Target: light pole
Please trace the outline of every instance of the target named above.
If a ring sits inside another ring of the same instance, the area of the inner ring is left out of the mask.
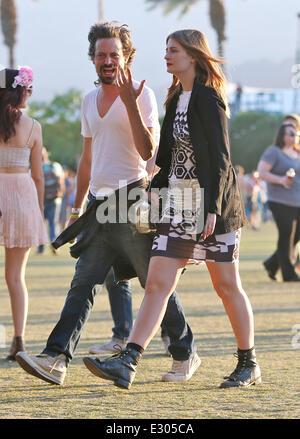
[[[99,16],[99,20],[100,22],[104,22],[104,4],[103,0],[98,0],[98,6]]]
[[[295,63],[296,65],[296,74],[299,75],[298,70],[300,70],[300,13],[298,14],[297,15],[298,19],[297,28],[297,34],[296,53]],[[298,101],[299,97],[299,93],[298,80],[294,81],[296,82],[294,88],[294,101],[293,106],[295,114],[296,113],[298,112],[298,106],[299,102]]]

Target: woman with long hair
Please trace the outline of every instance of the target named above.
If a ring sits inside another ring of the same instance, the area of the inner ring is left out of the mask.
[[[273,145],[267,148],[260,160],[258,166],[258,170],[261,179],[267,181],[268,201],[268,206],[271,211],[278,230],[278,239],[276,251],[263,263],[270,279],[277,281],[276,272],[281,269],[282,278],[284,282],[296,281],[300,281],[300,278],[295,271],[293,258],[294,254],[294,249],[300,238],[300,160],[299,133],[295,124],[289,123],[283,123],[280,127],[278,131]]]
[[[253,313],[247,296],[242,287],[238,267],[240,231],[246,220],[236,175],[230,159],[227,123],[229,112],[226,96],[226,84],[220,61],[213,57],[205,36],[197,30],[179,30],[168,36],[166,54],[167,71],[174,76],[168,92],[166,103],[166,113],[163,124],[156,164],[161,168],[152,181],[152,188],[167,189],[168,195],[153,244],[144,298],[125,350],[115,356],[104,361],[85,357],[84,362],[91,372],[100,377],[114,381],[117,386],[129,388],[134,378],[139,359],[158,329],[166,310],[167,299],[176,286],[183,271],[188,264],[206,262],[214,288],[222,300],[232,326],[238,347],[238,363],[234,371],[227,377],[220,387],[244,387],[261,382],[261,374],[256,359],[254,345]],[[182,376],[187,375],[191,376],[200,364],[198,355],[194,352],[188,361],[179,363],[174,360],[172,370],[163,376],[163,381],[183,381]],[[190,201],[185,203],[186,195],[191,194]]]
[[[25,350],[24,338],[28,309],[28,294],[25,281],[25,270],[31,248],[48,241],[43,219],[43,204],[44,182],[42,167],[42,135],[41,128],[38,122],[22,113],[22,109],[26,108],[26,102],[32,91],[33,73],[31,68],[25,66],[18,70],[12,69],[4,69],[5,82],[0,84],[0,245],[5,246],[5,277],[10,296],[11,305],[14,328],[14,336],[7,360],[13,361],[17,352]]]

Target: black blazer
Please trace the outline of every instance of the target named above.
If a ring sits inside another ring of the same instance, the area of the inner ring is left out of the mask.
[[[226,111],[226,107],[222,99],[213,88],[205,86],[195,79],[188,108],[187,117],[189,132],[194,152],[196,163],[196,172],[200,187],[204,189],[204,223],[208,212],[217,214],[215,233],[220,234],[233,231],[245,225],[247,221],[235,171],[231,163]],[[159,148],[156,163],[161,169],[154,177],[151,184],[152,188],[159,188],[168,187],[168,178],[171,162],[171,151],[174,145],[173,126],[178,99],[178,95],[171,100],[168,106],[162,127]]]

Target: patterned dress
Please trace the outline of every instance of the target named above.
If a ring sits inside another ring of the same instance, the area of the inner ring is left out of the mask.
[[[204,193],[199,184],[196,173],[196,162],[190,137],[187,119],[187,113],[191,92],[182,92],[178,101],[173,128],[174,146],[172,152],[171,166],[168,178],[169,180],[168,195],[152,246],[152,256],[162,256],[188,259],[188,264],[198,264],[203,261],[214,262],[233,262],[238,259],[239,253],[240,230],[223,234],[209,236],[206,240],[197,241],[197,235],[203,230],[204,222]]]

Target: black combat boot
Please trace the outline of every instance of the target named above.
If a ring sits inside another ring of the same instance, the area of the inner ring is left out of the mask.
[[[139,352],[132,348],[127,347],[119,353],[109,358],[102,361],[97,358],[85,357],[83,361],[86,367],[95,375],[101,378],[113,381],[115,386],[123,388],[129,389],[135,377],[138,363],[142,355]]]
[[[236,354],[234,354],[238,359],[238,363],[234,371],[228,376],[224,377],[225,381],[221,382],[220,388],[245,387],[262,383],[260,368],[256,361],[256,357],[254,348],[247,350],[240,350],[239,348]]]

